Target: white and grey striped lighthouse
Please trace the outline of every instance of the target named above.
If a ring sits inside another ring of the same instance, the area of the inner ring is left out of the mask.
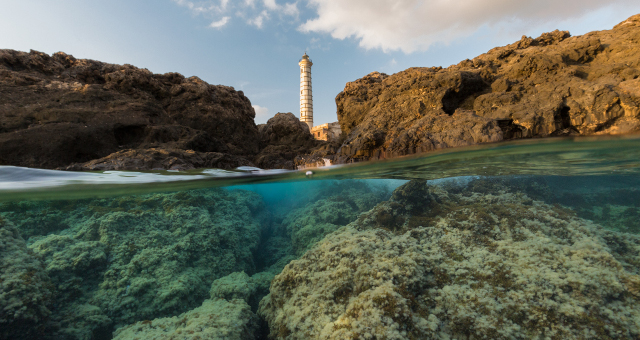
[[[299,62],[300,70],[300,120],[308,124],[310,131],[313,126],[313,101],[312,96],[311,73],[311,67],[313,64],[305,51],[305,53]]]

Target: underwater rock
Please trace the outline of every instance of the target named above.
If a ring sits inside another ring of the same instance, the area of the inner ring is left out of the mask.
[[[190,311],[174,317],[142,321],[116,330],[114,339],[172,339],[215,340],[219,339],[240,340],[253,340],[258,327],[258,318],[251,310],[248,304],[251,297],[256,291],[256,285],[252,282],[252,278],[243,272],[235,272],[214,281],[210,289],[210,299],[205,300],[201,306]]]
[[[564,30],[545,33],[537,38],[524,37],[514,44],[495,48],[471,60],[465,60],[449,67],[415,67],[390,75],[374,72],[360,79],[347,83],[343,91],[336,96],[337,115],[345,140],[338,154],[338,159],[344,161],[386,158],[425,151],[515,138],[602,134],[621,134],[640,130],[640,15],[635,15],[610,30],[597,31],[574,37]]]
[[[640,337],[640,278],[638,271],[640,260],[640,237],[606,230],[590,221],[576,217],[574,212],[564,207],[548,205],[498,183],[491,188],[485,182],[479,191],[430,185],[424,182],[410,182],[398,188],[390,200],[379,204],[356,221],[330,234],[303,255],[300,259],[292,261],[272,282],[269,295],[261,302],[259,312],[269,323],[270,337],[287,339],[408,338],[462,339],[479,338],[505,339],[553,338],[572,339],[593,338],[631,339]]]
[[[249,301],[250,296],[255,293],[256,288],[250,277],[244,272],[235,272],[214,281],[211,286],[210,293],[211,298],[220,298],[228,300],[235,299],[241,299],[247,301]]]
[[[216,340],[220,339],[237,340],[255,340],[254,334],[257,328],[257,322],[255,314],[251,312],[248,304],[243,299],[233,299],[229,301],[224,299],[207,299],[200,307],[173,317],[142,321],[116,330],[114,340],[142,339],[165,340],[175,340],[179,339],[190,340]]]
[[[111,332],[113,328],[139,321],[177,315],[199,306],[208,298],[211,282],[234,272],[255,272],[254,254],[260,241],[262,226],[267,224],[262,198],[255,193],[239,190],[212,189],[180,192],[73,201],[33,202],[6,205],[0,212],[5,219],[15,221],[18,229],[23,228],[30,232],[29,246],[45,263],[46,271],[57,288],[55,303],[59,306],[50,317],[62,328],[57,334],[68,336],[81,333],[87,339]],[[46,229],[37,234],[37,223],[47,218],[56,219],[56,226],[67,226],[52,232]],[[20,219],[28,211],[28,218]]]
[[[277,233],[283,235],[288,241],[291,248],[291,253],[296,256],[300,256],[311,247],[335,230],[356,220],[361,213],[368,211],[378,203],[385,199],[385,191],[376,191],[364,183],[355,181],[343,181],[338,184],[329,187],[318,193],[316,199],[302,207],[289,212],[281,223],[281,230]]]
[[[27,247],[18,230],[13,224],[0,217],[0,339],[42,339],[45,334],[45,327],[50,316],[54,288],[39,258]]]

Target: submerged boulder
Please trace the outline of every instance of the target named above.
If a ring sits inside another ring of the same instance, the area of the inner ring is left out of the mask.
[[[167,340],[179,339],[190,340],[215,340],[219,339],[238,340],[255,340],[254,334],[257,328],[257,317],[251,311],[248,304],[242,299],[225,300],[221,299],[208,299],[199,307],[176,316],[151,320],[145,320],[116,330],[114,334],[114,340],[142,339]]]
[[[387,339],[428,338],[446,339],[495,338],[549,338],[580,339],[585,337],[619,339],[632,339],[640,336],[640,273],[637,266],[640,261],[640,237],[606,230],[591,222],[577,217],[571,210],[531,199],[524,193],[504,186],[478,183],[463,187],[429,185],[422,181],[412,181],[397,189],[389,201],[381,203],[354,222],[329,235],[299,259],[291,262],[272,282],[269,295],[261,302],[259,313],[268,321],[272,337],[291,339],[337,339],[382,337]]]

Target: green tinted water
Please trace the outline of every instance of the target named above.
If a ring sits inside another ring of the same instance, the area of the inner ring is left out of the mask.
[[[393,160],[296,171],[266,171],[249,167],[231,171],[76,173],[0,166],[0,338],[91,339],[207,339],[282,338],[297,339],[400,338],[555,338],[570,339],[601,338],[632,339],[640,337],[640,137],[533,140],[449,150]]]

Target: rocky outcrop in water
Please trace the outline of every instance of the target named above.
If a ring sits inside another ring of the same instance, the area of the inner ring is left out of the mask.
[[[168,169],[177,164],[178,169],[204,166],[226,168],[249,163],[260,150],[258,129],[253,121],[255,114],[250,102],[243,93],[227,86],[208,84],[195,76],[187,78],[177,73],[157,74],[129,65],[117,65],[76,58],[61,52],[50,55],[34,51],[28,53],[9,50],[0,50],[0,165],[13,165],[43,168],[63,168],[75,163],[83,163],[113,155],[96,163],[74,165],[78,169],[149,169],[158,166]],[[148,163],[149,154],[159,161]]]
[[[477,57],[446,68],[411,68],[390,76],[375,72],[346,85],[344,90],[336,97],[338,118],[346,139],[338,154],[342,161],[389,157],[423,151],[517,138],[554,136],[627,133],[640,130],[640,15],[635,15],[609,30],[590,33],[572,38],[567,31],[553,31],[534,39],[526,37],[511,45],[495,48]]]
[[[307,153],[313,148],[321,144],[326,144],[326,142],[320,141],[316,141],[310,133],[309,129],[307,124],[302,122],[291,113],[278,113],[266,123],[258,126],[262,151],[257,156],[255,160],[256,165],[261,168],[274,168],[295,169],[295,159],[298,155]]]

